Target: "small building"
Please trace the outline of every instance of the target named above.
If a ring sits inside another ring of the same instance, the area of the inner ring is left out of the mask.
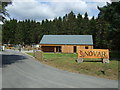
[[[44,35],[41,40],[40,43],[41,50],[44,52],[52,52],[57,53],[55,52],[68,53],[77,53],[79,49],[93,49],[93,42],[92,35]]]

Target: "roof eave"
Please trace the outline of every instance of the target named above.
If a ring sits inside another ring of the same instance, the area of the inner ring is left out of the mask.
[[[50,43],[52,44],[48,43],[38,43],[42,45],[43,44],[52,45],[50,44],[55,45],[94,45],[92,44],[58,44]]]

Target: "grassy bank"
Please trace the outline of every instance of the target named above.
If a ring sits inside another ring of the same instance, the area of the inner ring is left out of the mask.
[[[118,62],[120,61],[116,60],[110,60],[110,63],[109,64],[105,63],[102,63],[100,59],[85,59],[83,63],[78,63],[75,61],[77,58],[77,54],[70,54],[54,53],[44,53],[44,60],[42,61],[41,62],[45,64],[47,64],[54,67],[64,70],[71,71],[69,72],[74,72],[84,74],[95,76],[100,77],[111,79],[113,79],[117,80],[118,78]],[[33,54],[31,53],[27,53],[31,55]]]

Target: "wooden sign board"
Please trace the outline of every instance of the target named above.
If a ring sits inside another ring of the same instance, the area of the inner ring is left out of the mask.
[[[80,49],[78,52],[78,58],[96,58],[109,59],[109,50],[107,49]]]

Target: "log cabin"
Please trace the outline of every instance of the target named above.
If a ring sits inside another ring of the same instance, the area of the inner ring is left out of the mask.
[[[44,52],[52,52],[57,53],[55,52],[64,53],[77,53],[79,49],[93,49],[93,42],[92,35],[44,35],[41,40],[40,43],[41,50]]]

